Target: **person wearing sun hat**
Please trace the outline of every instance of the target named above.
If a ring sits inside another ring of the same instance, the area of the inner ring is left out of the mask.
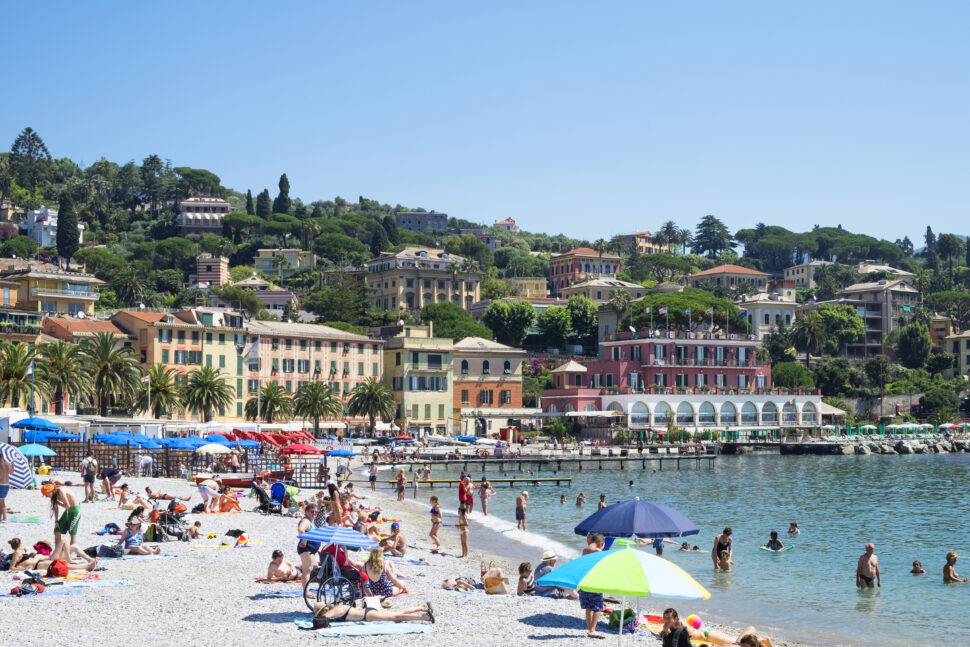
[[[535,595],[541,597],[546,597],[560,599],[567,599],[574,600],[578,599],[578,593],[574,590],[556,586],[544,586],[537,583],[535,589]],[[542,577],[555,569],[558,558],[558,556],[553,550],[546,550],[542,555],[540,565],[534,569],[534,576],[537,581]]]

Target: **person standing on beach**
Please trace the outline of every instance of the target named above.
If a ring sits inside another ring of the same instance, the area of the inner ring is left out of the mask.
[[[878,558],[874,553],[874,544],[868,542],[865,547],[865,553],[858,559],[856,574],[856,586],[859,588],[874,588],[874,585],[881,588],[881,576],[878,564]]]
[[[479,488],[479,497],[480,497],[483,514],[487,517],[487,506],[489,497],[496,495],[486,477],[483,476]]]
[[[517,528],[521,530],[526,530],[526,513],[528,493],[527,491],[522,491],[520,495],[516,499],[515,517],[517,522]]]
[[[397,501],[403,501],[405,497],[406,486],[407,478],[405,474],[403,469],[400,469],[396,478]]]
[[[428,536],[434,541],[435,545],[431,552],[436,553],[440,550],[441,546],[438,536],[439,529],[442,524],[442,517],[437,496],[431,496],[430,501],[431,529]]]
[[[377,488],[376,486],[378,471],[376,461],[376,460],[372,460],[369,471],[369,477],[370,487],[372,492],[376,492]]]
[[[94,502],[96,499],[96,494],[94,484],[98,469],[98,464],[91,451],[88,451],[85,458],[81,462],[79,468],[79,472],[81,472],[84,485],[85,495],[83,502]]]
[[[717,569],[721,558],[721,553],[727,551],[728,555],[728,560],[731,560],[733,553],[733,546],[732,529],[726,526],[721,534],[716,536],[712,553],[712,559],[716,570]]]
[[[474,486],[470,475],[465,475],[464,479],[465,485],[465,497],[463,502],[466,508],[466,512],[470,514],[473,510],[474,506]]]
[[[598,505],[598,510],[605,508],[607,504],[605,500],[606,496],[605,494],[600,494]]]
[[[412,477],[412,484],[413,498],[417,500],[419,488],[419,476],[420,476],[419,472],[415,472]]]
[[[585,616],[587,627],[587,637],[594,638],[606,638],[595,630],[604,608],[603,593],[590,593],[579,589],[578,593],[580,605],[585,612]],[[599,533],[594,533],[588,537],[588,545],[583,551],[583,555],[602,551],[605,546],[605,537]]]
[[[13,463],[9,461],[2,455],[0,455],[0,522],[6,522],[7,518],[6,505],[5,500],[10,488],[9,483],[9,479],[14,467]]]
[[[463,471],[459,477],[458,488],[458,503],[460,507],[464,504],[466,496],[466,489],[465,476]]]
[[[52,514],[57,520],[54,533],[55,541],[55,546],[51,554],[51,559],[60,559],[66,562],[70,562],[71,549],[75,546],[80,517],[80,507],[76,498],[69,489],[56,486],[47,483],[41,488],[42,495],[51,499]],[[65,542],[63,538],[65,534],[70,535],[69,543]],[[64,512],[58,517],[61,507],[65,508]]]
[[[469,524],[466,515],[466,509],[464,505],[460,505],[458,511],[459,522],[456,526],[460,532],[460,539],[462,550],[461,558],[468,558],[468,542]]]
[[[297,547],[297,552],[301,560],[300,574],[302,582],[305,586],[310,577],[313,564],[314,556],[320,549],[320,543],[306,540],[299,540]],[[313,528],[313,521],[318,510],[318,505],[314,502],[308,502],[304,508],[304,512],[305,516],[298,522],[297,531],[297,535],[303,534],[309,531]]]

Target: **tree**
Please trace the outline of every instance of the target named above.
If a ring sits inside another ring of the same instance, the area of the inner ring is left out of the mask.
[[[631,299],[628,290],[618,288],[611,291],[609,295],[609,305],[616,314],[618,323],[623,321],[631,309]]]
[[[65,190],[61,196],[58,209],[58,221],[56,233],[56,245],[59,258],[63,259],[65,269],[69,267],[71,259],[80,247],[79,239],[78,220],[73,201],[70,192]]]
[[[262,386],[257,397],[251,397],[246,403],[244,409],[245,416],[249,420],[262,420],[268,423],[285,420],[292,418],[293,408],[293,401],[288,392],[281,386],[272,381]]]
[[[920,414],[927,417],[933,424],[939,424],[953,419],[958,412],[960,401],[952,389],[942,384],[936,384],[926,391],[920,399]]]
[[[815,295],[818,300],[830,300],[835,299],[839,290],[858,282],[861,278],[854,268],[836,263],[832,263],[816,268],[814,278],[816,284]]]
[[[15,257],[25,259],[33,258],[36,254],[39,248],[36,242],[29,236],[18,235],[3,242],[0,246],[0,256],[8,258]]]
[[[570,329],[570,320],[569,311],[563,307],[552,306],[545,309],[537,318],[537,326],[542,336],[544,345],[549,348],[561,348],[569,335]]]
[[[896,354],[900,361],[906,368],[915,369],[922,368],[925,364],[932,348],[932,342],[927,325],[915,322],[902,327],[896,346]],[[941,242],[946,235],[941,236]]]
[[[515,296],[519,293],[514,286],[500,279],[484,279],[480,285],[480,293],[482,300],[492,301],[498,299]]]
[[[278,195],[273,203],[272,209],[274,213],[288,214],[292,206],[292,202],[289,197],[290,186],[285,172],[281,176],[278,183],[279,191]]]
[[[31,127],[26,127],[16,138],[11,146],[10,157],[10,168],[13,176],[21,187],[29,191],[31,197],[36,197],[37,187],[48,182],[53,168],[51,156],[41,137]]]
[[[892,377],[892,366],[887,355],[881,354],[868,358],[863,365],[863,369],[867,378],[871,384],[879,387],[880,401],[880,416],[882,412],[882,399],[885,394],[885,387]]]
[[[294,413],[297,417],[312,419],[314,424],[313,431],[315,436],[319,434],[319,422],[321,418],[338,418],[343,412],[343,404],[337,389],[324,382],[307,382],[298,388],[293,399],[294,405]]]
[[[366,381],[355,386],[351,393],[348,403],[348,412],[353,416],[366,416],[369,420],[371,433],[374,433],[376,426],[376,418],[380,417],[384,422],[389,422],[393,419],[397,407],[393,393],[388,386],[374,377],[369,377]]]
[[[707,215],[702,219],[697,228],[693,241],[692,252],[696,254],[705,255],[713,260],[726,251],[732,250],[736,245],[726,225],[713,215]]]
[[[853,306],[845,305],[823,304],[818,307],[817,311],[823,322],[826,341],[826,349],[830,354],[843,353],[847,344],[861,339],[865,331],[864,321]]]
[[[779,363],[784,363],[791,362],[796,359],[797,353],[793,347],[790,328],[782,321],[774,330],[766,335],[762,342],[762,347],[767,354],[773,366]]]
[[[385,231],[390,242],[395,245],[400,244],[400,234],[396,224],[395,217],[391,215],[385,215],[381,222],[382,226]]]
[[[953,234],[946,233],[940,235],[936,244],[936,250],[939,255],[947,259],[949,270],[949,285],[952,290],[953,285],[953,258],[963,256],[965,251],[964,241],[959,237]]]
[[[420,314],[422,322],[429,322],[433,324],[433,329],[435,337],[449,337],[454,341],[458,341],[467,337],[478,337],[491,340],[493,336],[492,331],[485,325],[477,321],[465,310],[456,304],[447,301],[425,305]]]
[[[207,366],[202,366],[192,371],[188,376],[183,388],[182,399],[186,407],[200,414],[203,424],[212,420],[213,411],[218,409],[221,415],[232,406],[235,398],[234,390],[228,381],[229,376],[224,371]]]
[[[303,298],[302,307],[316,315],[319,321],[341,321],[351,324],[358,325],[366,313],[367,300],[365,291],[366,287],[357,277],[349,273],[341,275],[322,289],[315,291]]]
[[[135,408],[139,411],[147,411],[150,403],[151,409],[150,414],[154,419],[158,419],[163,415],[170,415],[174,412],[182,410],[182,389],[177,379],[178,373],[176,369],[160,364],[154,364],[149,367],[147,373],[149,380],[146,386],[139,386],[135,402]]]
[[[569,299],[567,307],[570,320],[570,326],[573,332],[577,336],[585,343],[594,343],[598,333],[598,323],[597,314],[598,306],[585,296],[575,295]]]
[[[374,227],[374,230],[370,240],[370,252],[375,257],[379,256],[381,252],[389,247],[389,240],[386,231],[382,226]]]
[[[960,330],[970,327],[970,294],[964,292],[946,291],[929,294],[925,299],[925,304],[928,306],[945,313],[957,322]]]
[[[132,347],[117,345],[117,340],[113,334],[100,331],[84,341],[80,347],[92,380],[92,386],[100,416],[105,417],[110,403],[133,395],[138,388],[142,370],[138,365]]]
[[[533,306],[528,301],[497,301],[488,306],[482,316],[482,321],[495,335],[497,341],[507,345],[517,347],[521,345],[536,319],[536,312]]]
[[[247,190],[245,210],[246,214],[251,215],[255,215],[255,209],[251,190]]]
[[[914,251],[914,247],[907,235],[902,239],[896,239],[895,244],[898,246],[905,256],[912,256]]]
[[[268,189],[264,189],[257,197],[256,204],[256,216],[263,220],[268,219],[272,212],[271,209],[272,208],[270,196]]]
[[[924,255],[928,255],[937,251],[936,248],[936,237],[930,226],[928,224],[924,237],[924,245],[925,243]]]
[[[824,320],[821,314],[815,311],[797,318],[792,326],[791,334],[792,340],[796,348],[806,353],[805,359],[806,369],[810,366],[811,353],[820,354],[826,340],[826,333]]]
[[[822,357],[816,364],[813,374],[814,382],[817,388],[821,390],[823,396],[839,396],[844,394],[852,387],[849,381],[850,367],[848,360],[843,357]]]
[[[40,381],[45,384],[56,415],[62,415],[65,395],[72,396],[77,400],[84,394],[89,393],[90,377],[85,368],[84,358],[79,347],[64,340],[59,340],[54,342],[41,344],[39,348],[39,361],[34,367]]]
[[[939,352],[930,355],[926,362],[926,371],[932,375],[936,375],[940,374],[954,366],[956,360],[956,356],[949,353]]]
[[[157,218],[159,205],[163,194],[165,190],[164,164],[158,155],[152,154],[144,159],[140,170],[141,182],[144,193],[148,197],[152,214]]]
[[[812,375],[806,367],[796,362],[782,362],[772,366],[772,382],[774,386],[787,389],[810,389],[814,387],[814,381]]]
[[[28,400],[33,377],[30,371],[36,357],[36,350],[24,343],[14,342],[0,342],[0,403],[8,403],[15,408],[21,407],[26,403],[29,410],[34,412],[34,404]],[[39,391],[43,392],[46,385],[38,380]]]

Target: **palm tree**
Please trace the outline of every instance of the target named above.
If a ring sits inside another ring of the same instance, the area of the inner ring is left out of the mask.
[[[692,243],[692,233],[690,229],[686,228],[677,228],[676,233],[677,242],[682,245],[682,253],[686,255],[687,251],[687,246]]]
[[[84,357],[78,346],[62,340],[56,342],[41,344],[39,348],[40,362],[36,365],[37,377],[45,383],[47,392],[51,397],[55,414],[59,415],[63,414],[64,395],[72,396],[77,400],[81,395],[89,392],[91,382],[89,373],[85,369]]]
[[[356,416],[367,416],[370,423],[370,432],[374,433],[376,426],[376,417],[380,416],[384,422],[388,422],[394,417],[397,406],[392,392],[387,385],[371,376],[366,382],[358,384],[352,391],[348,404],[349,414]]]
[[[28,399],[31,389],[32,376],[30,370],[36,355],[36,350],[23,343],[13,342],[0,342],[0,402],[5,403],[9,402],[13,407],[19,407]],[[37,388],[43,392],[45,384],[38,379]],[[29,403],[29,409],[33,412],[33,403]]]
[[[827,337],[826,330],[823,318],[816,310],[796,319],[791,328],[791,339],[797,349],[802,350],[806,353],[806,369],[810,364],[811,353],[820,354]]]
[[[624,289],[617,288],[611,291],[609,295],[609,299],[608,303],[617,315],[617,329],[625,317],[627,312],[631,309],[631,301],[629,293]]]
[[[99,415],[106,416],[109,403],[113,400],[134,396],[138,389],[143,369],[138,365],[132,347],[117,346],[117,340],[112,333],[100,332],[84,341],[80,347],[92,381],[92,389],[96,397]]]
[[[164,414],[171,414],[174,410],[182,410],[182,389],[176,378],[179,374],[176,369],[159,364],[155,364],[149,367],[147,374],[149,379],[147,388],[139,388],[134,407],[141,412],[147,410],[149,405],[149,390],[150,394],[151,416],[157,420]]]
[[[214,409],[226,410],[232,405],[235,398],[233,388],[227,381],[228,376],[220,369],[214,369],[208,366],[203,366],[193,371],[189,374],[182,391],[182,399],[186,407],[200,413],[203,423],[210,422]]]
[[[291,417],[293,410],[293,400],[285,389],[276,383],[270,382],[263,386],[259,393],[259,398],[252,397],[245,403],[245,414],[247,419],[256,420],[261,419],[270,424],[275,420],[283,420]]]
[[[343,413],[343,404],[336,389],[324,382],[308,382],[298,388],[293,399],[295,415],[302,418],[312,418],[314,423],[314,435],[319,434],[319,419],[324,418],[337,418]]]
[[[662,240],[661,244],[676,245],[679,241],[678,232],[678,228],[675,222],[670,219],[662,224],[657,233],[657,237]]]

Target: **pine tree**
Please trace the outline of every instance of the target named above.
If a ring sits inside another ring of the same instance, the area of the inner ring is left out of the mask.
[[[49,181],[53,166],[51,156],[45,144],[38,134],[32,128],[27,127],[17,136],[10,149],[10,166],[12,173],[18,184],[24,188],[29,190],[32,197],[36,195],[36,191],[39,186]]]
[[[288,214],[292,205],[292,202],[289,197],[290,186],[286,175],[285,173],[281,175],[278,186],[279,186],[279,193],[273,203],[273,213],[279,213]]]
[[[383,227],[378,225],[374,230],[370,243],[370,250],[374,257],[379,256],[382,251],[388,247],[389,243],[388,237]]]
[[[712,259],[717,257],[723,252],[733,249],[736,245],[724,223],[712,215],[707,215],[702,219],[697,228],[693,240],[692,251],[696,254],[702,254]]]
[[[256,204],[256,214],[259,218],[266,219],[271,215],[271,201],[268,189],[264,189],[257,197]]]
[[[247,214],[251,215],[255,215],[255,212],[251,190],[247,190],[246,205],[245,209]]]
[[[400,243],[400,234],[396,224],[395,216],[389,215],[385,215],[382,221],[382,225],[387,235],[388,240],[393,244],[396,245]]]
[[[324,212],[321,205],[318,202],[316,205],[315,203],[311,212],[310,217],[312,219],[324,218],[325,216]]]
[[[59,202],[58,221],[56,236],[56,244],[58,256],[65,261],[65,267],[69,266],[71,259],[80,247],[77,215],[72,197],[68,191],[64,191]]]
[[[936,237],[930,226],[926,226],[926,232],[924,236],[925,247],[924,254],[928,255],[931,253],[936,251]]]

